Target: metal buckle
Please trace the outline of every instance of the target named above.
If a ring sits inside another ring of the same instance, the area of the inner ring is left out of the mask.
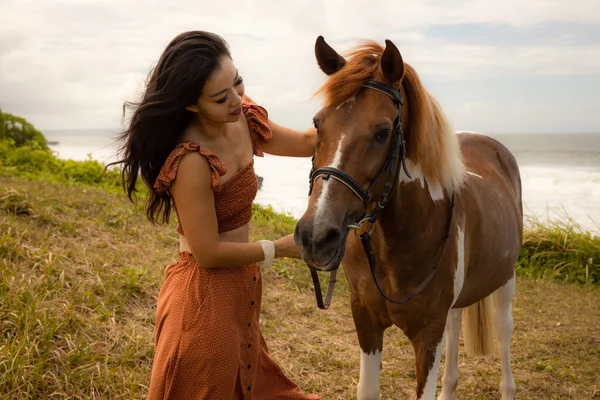
[[[354,233],[357,238],[360,238],[358,232],[363,224],[367,222],[371,223],[371,227],[369,231],[368,230],[369,235],[373,232],[375,224],[373,221],[371,221],[370,217],[366,217],[362,219],[356,224],[351,224],[346,228],[354,230]]]

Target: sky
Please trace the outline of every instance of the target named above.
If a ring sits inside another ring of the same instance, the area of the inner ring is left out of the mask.
[[[456,130],[471,130],[491,133],[600,132],[600,0],[394,0],[246,0],[242,1],[90,0],[0,0],[0,109],[24,117],[40,130],[101,129],[121,129],[122,102],[139,99],[147,75],[170,40],[185,30],[204,30],[218,33],[228,41],[234,61],[245,81],[247,94],[267,109],[273,122],[299,129],[307,129],[322,103],[313,94],[326,77],[318,68],[314,55],[314,42],[319,34],[341,54],[364,39],[393,40],[405,60],[416,69],[428,90],[438,99]]]

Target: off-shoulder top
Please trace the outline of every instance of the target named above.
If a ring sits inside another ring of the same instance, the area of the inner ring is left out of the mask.
[[[226,174],[227,170],[225,165],[216,154],[194,142],[181,142],[170,154],[164,164],[154,184],[154,188],[159,194],[170,190],[171,184],[175,180],[181,159],[187,152],[196,152],[206,158],[212,171],[211,184],[214,194],[214,199],[219,233],[233,230],[246,224],[250,221],[252,214],[252,205],[258,190],[258,184],[254,169],[254,160],[235,174],[225,183],[221,184],[220,177]],[[263,157],[262,144],[269,142],[273,136],[268,124],[268,113],[263,107],[257,104],[248,97],[244,95],[242,99],[242,109],[248,124],[254,155]],[[177,224],[177,230],[180,234],[184,234],[180,223]]]

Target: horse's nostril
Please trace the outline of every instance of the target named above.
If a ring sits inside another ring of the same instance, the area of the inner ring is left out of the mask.
[[[301,248],[306,252],[316,257],[321,257],[322,253],[326,255],[331,251],[335,249],[339,246],[342,236],[342,232],[340,228],[329,226],[324,226],[321,224],[316,224],[311,221],[310,223],[303,219],[300,219],[296,225],[294,233],[294,240],[297,246]]]
[[[341,231],[337,228],[329,228],[324,231],[324,233],[318,242],[320,244],[327,247],[334,247],[338,245],[341,237]]]
[[[298,246],[303,247],[310,245],[311,239],[311,231],[308,229],[304,229],[304,227],[302,221],[299,221],[295,227],[294,238],[295,241]]]
[[[310,246],[312,240],[312,236],[310,232],[311,231],[306,230],[304,231],[302,231],[301,234],[302,242],[304,246]]]

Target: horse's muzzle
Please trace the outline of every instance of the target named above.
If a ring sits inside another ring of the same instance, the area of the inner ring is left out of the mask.
[[[331,271],[338,268],[344,253],[345,243],[348,231],[343,231],[338,227],[328,224],[317,224],[313,221],[309,222],[301,217],[296,226],[294,236],[295,241],[306,264],[320,271]]]

